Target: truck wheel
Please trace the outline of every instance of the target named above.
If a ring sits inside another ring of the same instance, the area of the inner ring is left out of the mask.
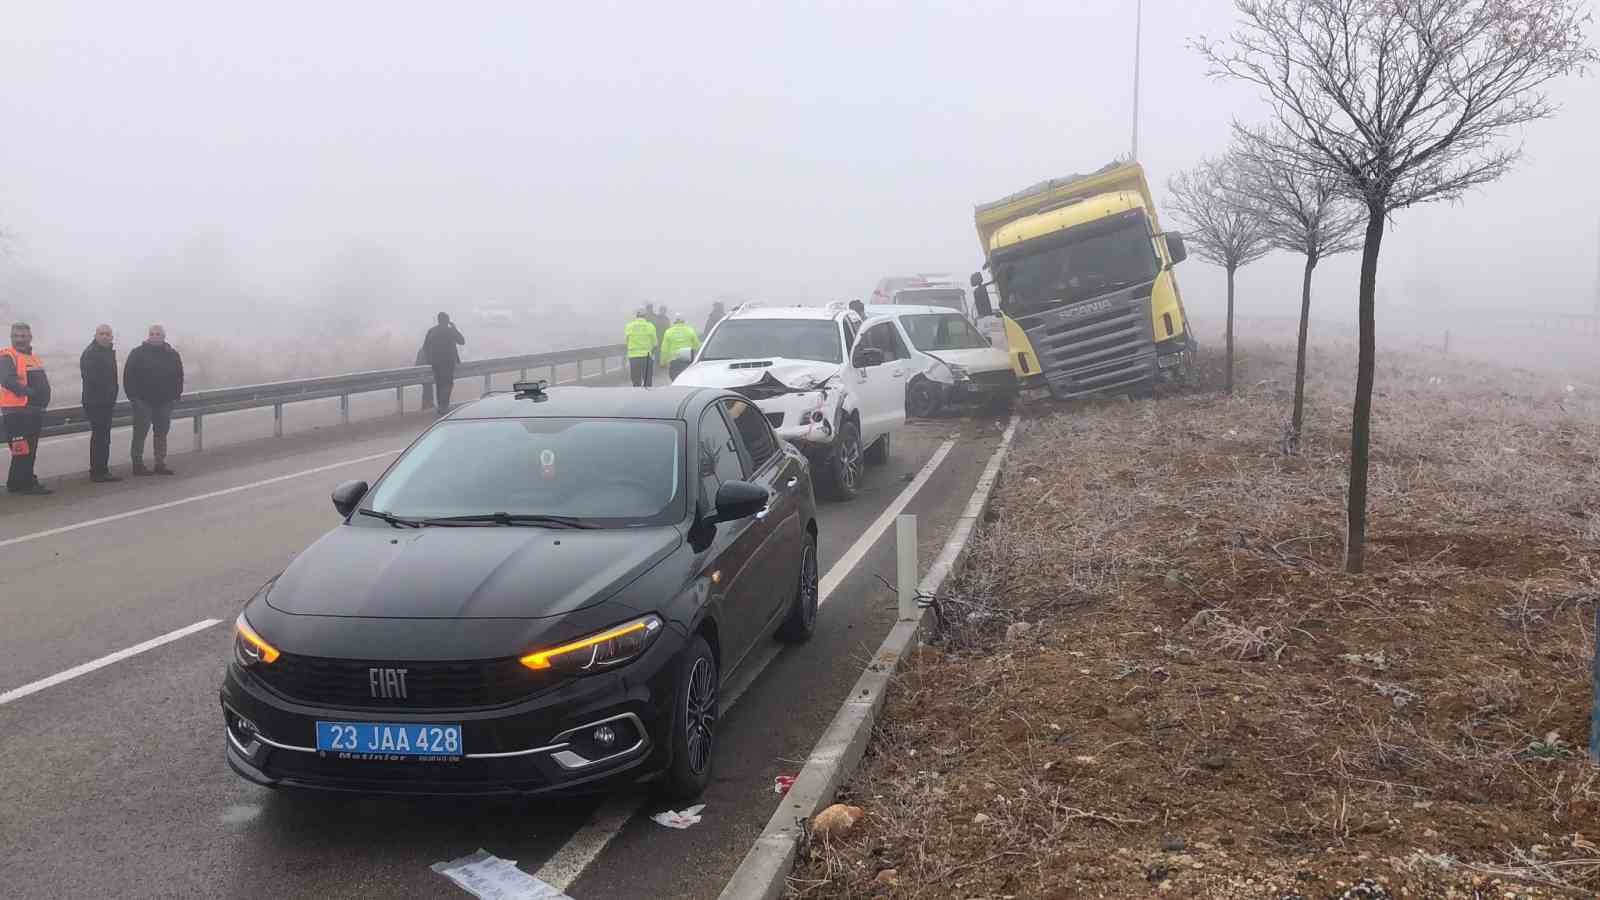
[[[928,379],[919,376],[908,385],[905,404],[907,415],[918,418],[929,418],[935,415],[944,404],[944,393],[943,386]]]
[[[872,465],[885,465],[889,460],[891,447],[889,434],[884,434],[864,452],[865,463]]]
[[[862,451],[860,446],[859,429],[853,420],[846,419],[840,425],[824,466],[824,477],[829,494],[836,500],[848,500],[857,497],[862,469]]]

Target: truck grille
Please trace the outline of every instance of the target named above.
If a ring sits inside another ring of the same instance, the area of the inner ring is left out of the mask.
[[[1126,293],[1053,308],[1017,319],[1035,350],[1053,395],[1059,398],[1078,397],[1152,381],[1156,373],[1156,354],[1150,317],[1150,284]]]
[[[454,709],[503,705],[520,700],[551,684],[549,677],[523,667],[516,659],[450,662],[409,662],[342,660],[282,654],[276,662],[251,669],[267,686],[287,698],[308,704],[346,708],[399,709]],[[372,697],[369,668],[405,668],[406,698],[388,699]]]

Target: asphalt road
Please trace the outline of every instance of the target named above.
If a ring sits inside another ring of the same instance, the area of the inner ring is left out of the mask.
[[[216,693],[237,610],[255,589],[336,520],[327,491],[341,479],[375,476],[427,420],[393,415],[349,426],[233,444],[187,457],[181,476],[71,490],[49,498],[0,498],[0,893],[8,897],[467,896],[428,866],[484,848],[565,889],[573,898],[714,897],[776,806],[772,777],[796,770],[894,618],[894,596],[876,577],[894,578],[892,527],[874,542],[860,540],[949,439],[955,443],[904,507],[918,516],[924,565],[935,556],[998,440],[1001,423],[990,419],[913,424],[897,436],[890,464],[869,470],[863,495],[851,503],[822,505],[820,553],[825,579],[840,557],[859,559],[828,596],[811,643],[760,655],[766,669],[736,672],[719,738],[716,779],[703,798],[705,820],[687,831],[665,829],[647,817],[667,807],[647,791],[601,800],[480,801],[322,798],[286,795],[248,785],[226,770]],[[211,618],[219,623],[19,698],[5,693]]]

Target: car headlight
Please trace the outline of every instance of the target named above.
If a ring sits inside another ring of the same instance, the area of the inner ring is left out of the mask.
[[[969,381],[970,377],[968,370],[963,366],[952,364],[947,364],[947,367],[950,371],[954,379],[958,382]]]
[[[662,621],[658,616],[649,615],[556,647],[533,652],[520,658],[521,664],[536,671],[552,671],[572,675],[591,674],[623,664],[641,655],[661,633]]]
[[[235,626],[236,635],[234,645],[235,660],[243,667],[247,668],[262,664],[271,664],[279,658],[280,652],[258,634],[241,614],[236,621]]]

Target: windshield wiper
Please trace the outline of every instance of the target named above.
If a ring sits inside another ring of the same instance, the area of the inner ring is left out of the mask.
[[[422,523],[416,520],[397,516],[392,514],[372,509],[360,509],[359,514],[380,519],[395,527],[402,527],[419,528]]]
[[[519,525],[581,529],[588,529],[596,527],[574,517],[553,515],[529,514],[511,514],[504,512],[429,518],[420,521],[421,525],[444,526],[486,524],[504,525],[508,526]]]

